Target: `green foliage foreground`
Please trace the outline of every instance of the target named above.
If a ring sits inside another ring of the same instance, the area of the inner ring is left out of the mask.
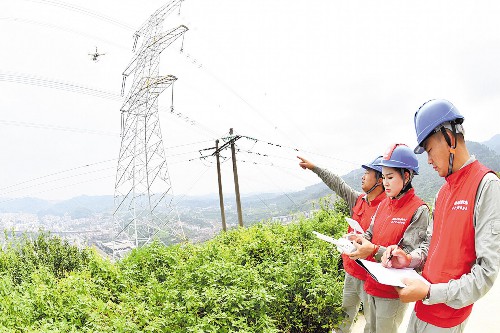
[[[58,238],[43,233],[35,239],[9,239],[0,254],[0,332],[329,332],[340,321],[343,275],[338,269],[338,255],[331,245],[315,238],[311,232],[315,230],[326,234],[339,236],[345,229],[343,215],[337,212],[329,202],[323,200],[321,210],[311,219],[297,221],[287,226],[271,223],[261,223],[247,229],[232,230],[202,244],[184,244],[166,247],[156,243],[132,252],[129,256],[117,263],[103,259],[90,249],[79,250]]]

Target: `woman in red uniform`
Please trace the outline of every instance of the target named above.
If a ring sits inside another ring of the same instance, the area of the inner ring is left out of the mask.
[[[398,243],[403,250],[409,253],[419,246],[421,242],[425,240],[427,227],[429,223],[429,210],[426,204],[416,195],[411,183],[413,176],[419,173],[418,162],[415,154],[410,148],[402,144],[394,144],[381,160],[383,182],[387,198],[381,202],[369,228],[363,236],[352,236],[357,250],[349,255],[351,259],[365,259],[379,262],[387,246]],[[403,319],[408,304],[400,302],[398,293],[393,286],[383,285],[368,276],[365,282],[365,290],[368,295],[368,307],[370,312],[368,324],[372,333],[397,333],[397,330]]]

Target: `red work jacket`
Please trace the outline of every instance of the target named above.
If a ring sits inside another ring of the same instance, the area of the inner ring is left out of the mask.
[[[475,200],[479,184],[483,178],[490,170],[476,160],[446,178],[446,182],[441,188],[437,197],[434,212],[434,218],[433,233],[430,244],[427,258],[422,274],[430,283],[446,283],[452,279],[458,279],[463,275],[471,272],[472,267],[476,262],[475,241],[475,232],[473,221]],[[415,307],[416,316],[420,319],[435,326],[446,328],[457,326],[469,316],[472,310],[472,305],[457,309],[452,308],[443,303],[431,305],[426,305],[419,301]]]

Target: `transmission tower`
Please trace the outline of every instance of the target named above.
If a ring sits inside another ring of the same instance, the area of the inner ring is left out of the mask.
[[[159,72],[161,53],[188,30],[184,25],[166,31],[162,29],[165,18],[176,9],[180,9],[183,0],[174,0],[158,9],[134,35],[134,57],[123,73],[122,96],[124,95],[126,78],[133,75],[133,82],[121,108],[121,143],[116,176],[114,200],[115,204],[114,218],[115,228],[115,235],[113,243],[113,257],[117,257],[134,247],[140,247],[157,238],[169,244],[185,238],[180,222],[175,222],[172,191],[163,144],[158,112],[158,96],[171,86],[173,95],[173,85],[177,78],[171,75],[161,76]],[[137,49],[138,42],[142,38],[142,42]]]

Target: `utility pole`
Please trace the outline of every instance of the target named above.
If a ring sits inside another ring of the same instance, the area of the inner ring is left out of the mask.
[[[235,146],[234,143],[236,140],[231,140],[231,150],[232,154],[233,172],[234,180],[235,192],[237,209],[239,226],[243,228],[243,222],[241,204],[239,188],[239,184],[237,171],[236,158]],[[229,134],[233,136],[233,128],[230,128]]]
[[[225,215],[223,198],[222,185],[221,176],[220,163],[219,152],[219,148],[218,143],[219,145],[219,140],[217,139],[215,143],[215,148],[216,148],[215,152],[217,165],[218,183],[219,193],[220,209],[221,213],[222,225],[223,231],[226,231],[227,227],[226,226]]]
[[[216,140],[216,144],[215,151],[212,155],[213,157],[215,154],[217,161],[217,165],[219,185],[219,192],[221,212],[223,224],[223,228],[225,231],[225,219],[223,201],[221,179],[219,157],[219,153],[224,150],[230,146],[232,151],[233,171],[237,209],[239,226],[243,228],[243,222],[241,204],[239,189],[239,185],[238,178],[236,162],[235,142],[242,137],[239,135],[233,135],[233,130],[231,127],[229,133],[230,137],[224,139],[226,142],[220,147],[218,146],[219,140]]]

